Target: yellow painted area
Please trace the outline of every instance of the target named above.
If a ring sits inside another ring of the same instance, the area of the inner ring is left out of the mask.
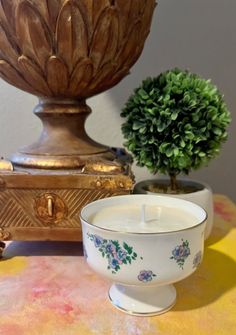
[[[184,335],[207,335],[211,334],[218,335],[227,335],[236,333],[236,225],[236,208],[233,203],[223,196],[217,196],[217,201],[220,201],[222,208],[222,213],[234,213],[235,216],[231,218],[230,223],[219,216],[215,216],[214,229],[211,237],[206,244],[203,262],[194,274],[181,282],[175,284],[178,296],[176,306],[169,312],[151,320],[154,326],[159,330],[158,335],[175,335],[179,334]]]
[[[226,196],[216,195],[216,199],[218,208],[211,237],[206,243],[203,261],[195,273],[175,285],[177,292],[177,302],[171,311],[159,316],[147,318],[129,316],[117,310],[108,302],[107,295],[109,284],[90,270],[82,258],[68,256],[63,258],[46,256],[42,258],[32,256],[29,263],[26,257],[16,257],[0,262],[0,281],[10,275],[11,281],[5,280],[4,290],[8,289],[7,293],[1,292],[3,297],[0,306],[0,334],[8,335],[140,335],[236,335],[236,207]],[[21,273],[21,281],[17,281],[17,275],[31,263],[30,272]],[[14,275],[16,275],[16,280],[14,283]],[[71,288],[75,291],[71,294]],[[19,303],[18,308],[15,302]],[[19,285],[16,290],[15,286]]]
[[[27,261],[25,257],[12,257],[14,258],[0,260],[0,276],[5,276],[3,275],[9,276],[13,276],[18,274],[25,269],[27,265]]]
[[[83,321],[79,321],[71,323],[67,323],[64,318],[59,319],[58,316],[53,313],[53,311],[48,311],[47,310],[48,314],[47,322],[42,322],[43,320],[44,319],[40,318],[40,322],[34,329],[30,328],[28,329],[26,328],[24,335],[37,335],[41,334],[45,335],[49,335],[53,334],[58,335],[91,335],[95,335],[94,332],[90,331],[90,330]]]

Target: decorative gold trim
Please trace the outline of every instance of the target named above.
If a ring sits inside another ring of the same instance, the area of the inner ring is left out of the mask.
[[[11,162],[3,159],[2,157],[0,160],[0,171],[12,171],[14,170],[13,166]]]
[[[6,173],[0,174],[0,189],[2,185],[8,189],[19,189],[24,190],[39,189],[43,189],[47,190],[52,189],[58,189],[79,190],[77,189],[96,190],[98,189],[103,192],[121,193],[130,193],[133,187],[134,180],[132,174],[108,175],[83,174],[75,171],[63,171],[59,173],[36,170],[37,171],[31,170],[32,174],[28,173],[29,174],[20,171],[12,173]]]
[[[0,240],[10,240],[11,235],[9,231],[8,233],[8,231],[3,229],[4,228],[0,228]]]
[[[110,295],[110,291],[108,291],[108,297],[113,306],[117,309],[123,312],[133,316],[138,316],[142,317],[147,316],[155,316],[163,314],[171,309],[176,303],[176,299],[177,301],[176,297],[174,301],[170,306],[166,307],[168,308],[163,309],[159,312],[155,312],[137,313],[126,309],[117,305],[112,299]]]

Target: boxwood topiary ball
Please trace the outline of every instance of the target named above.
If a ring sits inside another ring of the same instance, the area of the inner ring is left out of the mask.
[[[198,75],[178,69],[174,69],[161,73],[158,77],[145,79],[141,86],[134,90],[134,94],[130,96],[121,114],[126,120],[122,126],[122,131],[126,140],[125,145],[129,151],[133,154],[139,166],[145,166],[153,173],[159,172],[165,174],[176,175],[180,173],[188,174],[193,169],[197,169],[202,166],[207,164],[209,160],[215,157],[219,152],[221,144],[227,139],[227,133],[226,129],[230,122],[230,114],[224,101],[223,97],[215,85],[213,85],[210,80],[201,79]]]

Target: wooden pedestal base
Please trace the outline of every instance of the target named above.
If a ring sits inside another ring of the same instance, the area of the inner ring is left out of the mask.
[[[66,171],[54,172],[41,171],[38,173],[32,172],[12,172],[0,173],[0,241],[8,240],[52,240],[81,241],[81,227],[79,218],[80,210],[83,206],[92,201],[98,199],[116,195],[127,194],[131,192],[133,185],[133,180],[131,172],[125,175],[119,174],[114,175],[106,174],[93,175]],[[5,246],[0,242],[0,253]]]

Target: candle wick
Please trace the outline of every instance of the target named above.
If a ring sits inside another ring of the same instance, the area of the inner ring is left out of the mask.
[[[146,205],[144,205],[146,204],[142,205],[141,210],[141,223],[144,224],[146,223]]]

